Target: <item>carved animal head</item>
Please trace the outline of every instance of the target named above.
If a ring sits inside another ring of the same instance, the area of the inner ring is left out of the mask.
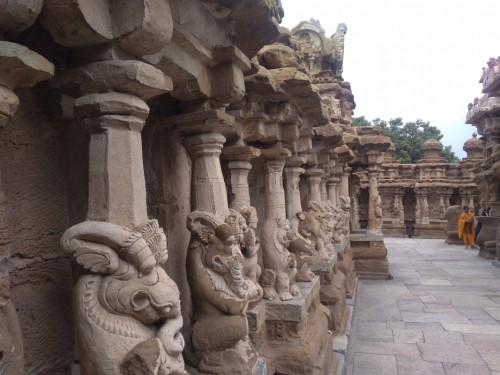
[[[321,230],[322,232],[322,227],[321,223],[317,220],[315,216],[309,212],[300,212],[296,214],[296,215],[299,220],[298,229],[300,234],[306,238],[313,236],[315,238],[322,236]]]
[[[155,219],[133,230],[107,222],[86,221],[69,228],[64,234],[61,240],[63,249],[79,267],[88,273],[102,275],[103,279],[99,286],[98,296],[100,304],[108,311],[115,314],[131,316],[144,324],[152,324],[161,319],[174,317],[180,315],[179,292],[176,285],[167,275],[161,266],[167,261],[166,237]]]
[[[187,222],[187,226],[193,236],[193,241],[191,248],[201,245],[203,250],[202,261],[204,265],[212,269],[218,264],[218,260],[222,257],[231,257],[236,256],[241,262],[243,258],[240,248],[235,238],[233,229],[231,225],[225,223],[214,215],[207,212],[199,211],[195,211],[188,215]]]
[[[242,206],[240,210],[241,215],[244,217],[248,226],[249,227],[255,230],[256,229],[258,224],[258,220],[257,213],[255,207],[251,206]]]
[[[236,241],[239,243],[243,242],[244,231],[248,230],[245,218],[237,211],[233,209],[229,209],[230,213],[226,218],[225,223],[231,226]]]

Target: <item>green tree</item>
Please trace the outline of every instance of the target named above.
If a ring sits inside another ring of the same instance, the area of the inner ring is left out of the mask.
[[[371,126],[370,120],[369,122],[364,116],[359,117],[353,118],[353,125],[358,126]]]
[[[441,140],[443,136],[438,128],[430,125],[431,124],[420,119],[413,122],[404,123],[402,118],[390,119],[388,122],[379,118],[375,119],[370,122],[366,120],[364,116],[353,118],[353,123],[358,126],[363,126],[372,125],[381,127],[383,134],[390,137],[395,147],[394,157],[403,163],[412,164],[423,157],[421,147],[425,141],[431,138]],[[451,163],[455,163],[459,161],[450,146],[445,146],[440,155]]]

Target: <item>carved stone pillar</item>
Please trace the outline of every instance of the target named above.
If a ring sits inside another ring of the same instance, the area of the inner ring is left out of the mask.
[[[381,199],[378,190],[378,185],[377,181],[378,171],[376,167],[372,167],[368,170],[369,186],[369,198],[368,213],[367,234],[381,234],[382,222],[382,218]]]
[[[403,197],[404,199],[404,193],[397,193],[394,198],[397,203],[398,208],[399,208],[397,212],[398,214],[398,222],[403,225],[404,225],[404,221],[405,213]]]
[[[311,168],[306,170],[304,174],[307,180],[308,192],[308,201],[312,201],[321,202],[321,188],[320,186],[322,178],[321,177],[324,172],[320,169],[315,168]]]
[[[300,186],[300,175],[306,171],[299,166],[305,163],[305,159],[297,157],[298,158],[293,158],[288,161],[284,170],[286,178],[286,204],[287,218],[290,219],[295,218],[297,213],[302,211],[302,207],[301,202],[299,184]]]
[[[351,170],[353,170],[349,167],[345,167],[343,170],[343,174],[341,176],[340,195],[340,196],[344,196],[348,197],[350,195],[349,188],[349,176]]]
[[[445,204],[445,197],[444,195],[440,195],[439,198],[439,211],[441,215],[445,215],[444,214],[447,208]],[[441,219],[442,219],[442,217],[438,218]]]
[[[0,373],[19,375],[24,375],[23,341],[16,310],[10,298],[11,294],[9,272],[10,248],[10,235],[8,225],[6,198],[2,189],[2,182],[0,177],[0,354]],[[50,78],[54,72],[54,65],[38,54],[21,45],[0,40],[0,129],[4,127],[16,113],[20,103],[14,89],[22,87],[30,87],[39,82]],[[17,4],[3,4],[2,7],[8,7],[2,10],[7,12],[8,8]],[[4,25],[0,25],[1,32]],[[0,15],[0,21],[4,21]]]
[[[82,374],[121,375],[125,367],[132,374],[139,374],[144,365],[168,374],[184,374],[182,324],[178,289],[163,268],[168,256],[165,236],[157,221],[148,219],[146,205],[146,192],[143,165],[141,131],[150,111],[145,100],[169,90],[169,80],[158,70],[146,64],[135,61],[108,61],[95,63],[63,73],[58,81],[62,88],[72,87],[75,75],[81,76],[82,71],[93,72],[87,75],[78,91],[81,95],[75,102],[75,116],[90,135],[89,154],[89,191],[87,220],[66,230],[61,240],[62,248],[79,267],[74,292],[75,330]],[[108,92],[118,88],[126,92],[128,87],[134,87],[133,94],[111,92],[95,94],[89,92],[101,78],[109,85]],[[147,76],[149,80],[134,80],[143,76]]]
[[[333,177],[327,180],[327,189],[328,199],[332,205],[337,206],[339,198],[338,193],[338,189],[340,180],[335,177]]]
[[[262,154],[265,160],[266,176],[266,194],[265,198],[266,206],[266,219],[263,226],[261,238],[263,257],[263,261],[265,269],[262,278],[263,280],[262,285],[264,289],[264,299],[273,300],[279,299],[283,301],[293,299],[294,296],[300,293],[295,281],[297,270],[296,266],[292,265],[290,255],[288,248],[290,241],[287,237],[287,234],[290,230],[288,220],[286,220],[285,197],[283,185],[283,170],[286,160],[291,156],[291,152],[284,148],[272,148],[262,150]]]
[[[285,197],[283,183],[283,170],[285,165],[285,161],[291,156],[291,152],[284,148],[273,148],[261,150],[265,159],[266,173],[266,194],[265,198],[266,206],[266,219],[286,219]],[[319,178],[317,184],[319,195]]]
[[[421,197],[421,210],[422,208],[421,224],[425,225],[429,225],[430,223],[429,212],[428,199],[428,195],[427,193],[423,193],[423,195]]]
[[[226,188],[222,173],[220,161],[220,156],[223,145],[225,141],[225,137],[217,133],[207,133],[189,136],[185,139],[184,144],[189,152],[193,162],[192,169],[192,206],[194,210],[209,212],[224,220],[229,213]]]
[[[321,176],[320,191],[321,197],[321,201],[325,202],[328,201],[327,184],[327,180],[329,176],[329,174],[324,174]]]
[[[237,146],[222,149],[223,154],[228,161],[228,166],[231,176],[231,182],[232,200],[229,207],[239,211],[244,206],[251,206],[248,179],[248,175],[252,167],[250,161],[260,155],[260,150],[250,146]]]

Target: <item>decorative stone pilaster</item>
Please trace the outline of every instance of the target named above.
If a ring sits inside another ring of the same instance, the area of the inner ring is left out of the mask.
[[[340,179],[335,177],[332,177],[327,180],[327,192],[328,200],[333,206],[337,206],[339,201],[339,197],[338,192]]]
[[[378,235],[382,233],[382,218],[381,199],[378,190],[378,182],[377,184],[378,170],[374,167],[370,167],[368,172],[369,184],[369,198],[368,213],[367,234],[374,234]]]
[[[262,298],[262,290],[256,283],[256,261],[251,273],[246,260],[251,257],[255,262],[258,248],[247,258],[242,254],[241,247],[244,235],[241,231],[244,219],[238,211],[229,209],[226,188],[221,168],[220,157],[225,139],[221,132],[234,125],[234,117],[218,110],[199,111],[171,117],[167,119],[167,124],[185,135],[184,144],[192,159],[192,181],[191,196],[193,212],[188,215],[187,226],[191,233],[191,237],[186,260],[186,269],[193,302],[192,330],[189,342],[194,355],[190,356],[189,364],[203,373],[231,374],[236,373],[251,374],[257,361],[257,352],[249,340],[246,313],[249,302]],[[237,165],[239,202],[249,202],[248,191],[242,173],[246,179],[251,156],[257,152],[251,148],[247,148],[247,158]]]
[[[248,179],[248,175],[252,167],[251,160],[259,156],[261,152],[260,150],[250,146],[235,146],[231,147],[223,148],[222,152],[224,156],[228,161],[227,164],[230,172],[231,188],[231,198],[230,207],[239,211],[244,206],[251,206]]]
[[[350,196],[349,185],[349,176],[352,169],[353,168],[347,167],[345,167],[341,176],[341,178],[340,191],[339,196],[344,196],[348,197]]]
[[[305,178],[306,177],[308,189],[308,201],[312,201],[321,202],[321,182],[323,173],[324,173],[322,169],[314,168],[308,168],[304,174]]]
[[[0,354],[0,372],[7,374],[18,375],[24,374],[23,342],[16,310],[12,302],[9,273],[10,247],[10,235],[8,226],[7,207],[6,198],[2,189],[2,182],[0,176]],[[19,99],[14,92],[15,88],[31,87],[39,82],[50,78],[54,72],[54,65],[40,55],[21,45],[0,40],[0,129],[4,127],[14,116],[20,104]],[[16,7],[16,4],[2,4],[2,11],[13,13],[12,7]],[[10,21],[0,16],[0,33],[4,29],[5,23]]]
[[[428,192],[423,192],[421,198],[421,224],[424,225],[429,225],[430,223],[429,211],[428,198]]]
[[[328,201],[327,184],[327,180],[329,176],[329,174],[323,174],[321,177],[320,189],[321,199],[322,202],[326,202]]]
[[[229,214],[226,188],[222,173],[220,161],[220,156],[223,145],[225,141],[225,137],[218,133],[206,133],[193,135],[186,137],[184,143],[191,157],[193,163],[192,168],[192,208],[195,210],[208,212],[214,214],[222,220]]]
[[[89,191],[87,220],[66,230],[61,240],[62,248],[78,268],[74,290],[75,330],[82,374],[121,375],[125,368],[132,374],[139,374],[145,366],[154,370],[154,374],[185,374],[182,355],[184,340],[181,334],[182,320],[178,288],[166,273],[164,267],[168,257],[165,234],[156,220],[149,220],[147,215],[145,183],[143,165],[141,131],[150,112],[145,100],[167,91],[172,83],[163,73],[149,65],[135,61],[102,61],[64,72],[55,83],[73,95],[79,95],[75,102],[74,113],[90,136],[89,153]],[[92,93],[101,84],[107,93]],[[79,86],[74,85],[74,77],[80,77]],[[112,92],[117,89],[128,93]],[[137,77],[149,77],[145,81]]]
[[[292,158],[287,161],[284,170],[286,178],[286,204],[287,218],[290,220],[296,218],[296,214],[302,211],[300,192],[299,186],[300,184],[300,176],[306,171],[301,167],[305,162],[305,158],[295,157],[297,158]]]

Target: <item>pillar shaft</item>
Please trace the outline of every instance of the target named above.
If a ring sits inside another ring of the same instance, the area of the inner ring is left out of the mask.
[[[224,220],[229,211],[228,208],[227,193],[220,162],[220,156],[225,137],[218,133],[210,133],[193,135],[186,138],[184,143],[190,154],[193,163],[192,168],[192,200],[193,210],[205,211],[211,213]]]
[[[287,167],[284,169],[286,178],[286,204],[287,218],[290,219],[294,218],[297,213],[302,211],[300,192],[299,185],[300,187],[300,175],[306,171],[302,168],[298,167]]]
[[[250,206],[251,204],[248,180],[248,175],[252,167],[251,160],[259,156],[261,152],[260,150],[250,146],[235,146],[233,147],[223,148],[222,151],[223,155],[228,162],[227,165],[229,169],[231,177],[230,178],[231,184],[232,200],[230,203],[231,208],[239,211],[244,206]]]
[[[291,152],[284,148],[273,148],[262,150],[262,153],[265,159],[266,177],[266,194],[265,198],[266,206],[266,219],[286,218],[285,197],[283,185],[283,171],[286,159],[287,159],[291,156]]]
[[[376,169],[373,169],[368,171],[369,183],[369,200],[368,213],[367,234],[381,234],[381,227],[382,211],[380,205],[380,197],[378,191],[378,186],[377,179],[378,173]]]
[[[328,201],[327,186],[327,181],[328,175],[323,175],[321,179],[320,188],[321,201],[325,201],[324,202]]]
[[[308,192],[308,201],[314,201],[321,202],[321,186],[320,188],[322,178],[323,170],[319,169],[308,169],[305,174],[307,180]]]
[[[232,193],[235,199],[231,203],[231,208],[238,210],[244,206],[250,206],[250,195],[248,181],[248,175],[252,167],[252,163],[245,161],[229,161],[228,166],[230,171],[231,177],[230,177]]]
[[[147,221],[146,192],[143,166],[141,132],[145,119],[137,116],[111,115],[104,115],[82,118],[82,124],[90,134],[89,155],[89,181],[88,220],[106,221],[133,228]],[[124,105],[139,105],[141,110],[147,115],[149,110],[145,102],[126,94],[109,94],[90,95],[78,99],[75,103],[77,112],[83,108],[99,104],[116,102],[120,101]]]

